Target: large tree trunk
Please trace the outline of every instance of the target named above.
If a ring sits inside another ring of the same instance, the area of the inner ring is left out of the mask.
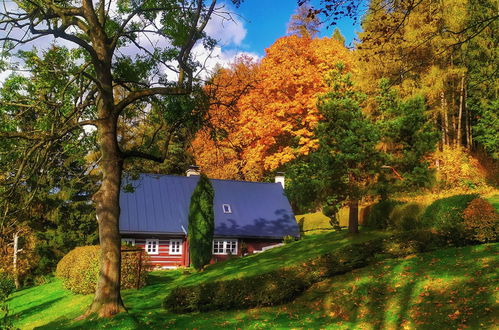
[[[98,127],[98,141],[101,153],[100,169],[102,173],[102,182],[99,190],[93,197],[96,207],[96,212],[99,229],[99,235],[101,252],[99,277],[95,297],[86,315],[96,313],[101,317],[108,317],[125,310],[120,294],[120,274],[121,268],[119,222],[120,209],[119,200],[123,162],[117,140],[117,119],[112,112],[113,106],[109,98],[107,102],[101,98],[99,106],[101,108],[99,112],[102,119]],[[106,112],[108,114],[107,118],[103,116]]]
[[[357,198],[353,197],[351,197],[349,201],[349,218],[348,229],[350,233],[355,234],[359,232],[358,227],[358,216],[359,202]]]

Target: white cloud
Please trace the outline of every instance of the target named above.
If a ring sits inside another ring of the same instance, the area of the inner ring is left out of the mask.
[[[240,46],[245,37],[246,37],[247,31],[244,27],[244,24],[236,16],[227,14],[218,14],[213,16],[206,26],[205,31],[207,35],[217,40],[219,44],[224,45],[233,45]]]
[[[238,56],[244,55],[252,58],[258,61],[259,57],[256,53],[246,52],[233,49],[224,50],[222,46],[217,46],[210,52],[201,45],[197,44],[193,50],[193,54],[204,66],[197,74],[198,77],[202,79],[208,78],[214,71],[217,66],[227,67],[229,64],[233,63]]]
[[[205,49],[201,43],[197,43],[192,52],[195,58],[205,66],[197,73],[197,77],[204,78],[210,76],[216,66],[226,66],[234,61],[237,56],[246,55],[256,59],[260,58],[257,54],[236,49],[235,47],[241,47],[247,32],[243,22],[234,14],[234,10],[228,5],[222,3],[218,13],[212,16],[205,29],[207,35],[217,40],[217,45],[211,52]],[[45,49],[54,42],[61,46],[65,46],[69,48],[73,48],[78,47],[73,43],[63,39],[55,39],[49,36],[47,36],[25,45],[20,45],[17,50],[21,49],[26,50],[36,46],[39,51]],[[139,34],[138,42],[151,52],[156,47],[167,47],[169,44],[168,40],[151,33]],[[130,56],[137,54],[142,53],[135,45],[130,44],[126,46],[119,48],[118,53]],[[6,72],[0,72],[0,86],[10,72],[10,70]],[[23,30],[13,32],[15,37],[22,37]],[[172,72],[168,72],[168,77],[173,78],[177,75]]]

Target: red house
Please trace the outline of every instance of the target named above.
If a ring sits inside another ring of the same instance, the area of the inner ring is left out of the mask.
[[[196,171],[190,169],[187,176],[141,174],[137,180],[124,180],[124,188],[120,198],[121,215],[120,220],[120,232],[123,241],[133,245],[143,247],[149,255],[152,265],[167,268],[189,265],[188,222],[190,199],[199,179]],[[299,229],[289,202],[283,191],[284,177],[279,175],[274,183],[251,182],[227,180],[211,180],[215,193],[214,200],[215,232],[212,247],[213,261],[222,260],[232,255],[241,255],[260,251],[267,247],[281,243],[284,236],[290,235],[299,238]]]

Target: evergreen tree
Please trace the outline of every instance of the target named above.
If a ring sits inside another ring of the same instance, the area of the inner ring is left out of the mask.
[[[344,73],[345,68],[340,64],[330,77],[330,91],[319,99],[318,108],[323,118],[319,123],[315,134],[320,144],[318,150],[310,155],[302,162],[297,162],[290,166],[291,181],[287,191],[291,198],[297,194],[297,187],[314,185],[314,190],[306,190],[316,192],[316,203],[323,204],[323,211],[331,220],[331,224],[336,227],[336,214],[339,209],[338,204],[347,201],[349,208],[349,232],[358,233],[358,206],[360,198],[368,192],[368,188],[379,174],[381,155],[376,149],[379,139],[379,133],[375,124],[365,116],[360,106],[365,97],[354,88],[350,75]],[[307,206],[312,206],[313,202],[307,199],[298,201]]]
[[[331,38],[338,41],[343,45],[345,45],[345,38],[342,34],[340,30],[338,28],[334,28],[336,29],[334,30]]]
[[[205,174],[201,174],[199,181],[192,195],[191,200],[189,214],[189,224],[188,228],[189,236],[189,252],[192,266],[196,269],[199,270],[209,263],[212,256],[212,244],[214,232],[214,212],[213,208],[214,190],[208,178]]]
[[[397,93],[390,86],[388,80],[384,79],[380,83],[380,92],[376,99],[377,107],[373,115],[377,120],[381,135],[382,148],[386,156],[386,164],[395,169],[402,176],[398,178],[394,175],[384,176],[395,179],[390,182],[391,189],[413,189],[417,187],[429,187],[433,181],[432,175],[427,158],[431,152],[435,151],[439,135],[427,111],[424,97],[418,96],[405,100],[401,100]],[[380,182],[382,186],[389,182]]]

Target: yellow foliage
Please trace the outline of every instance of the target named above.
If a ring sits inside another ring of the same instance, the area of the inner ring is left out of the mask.
[[[444,146],[443,150],[435,152],[433,156],[433,164],[439,164],[436,166],[437,172],[437,178],[443,188],[454,188],[473,189],[485,185],[484,175],[480,171],[480,164],[478,160],[467,153],[460,147]]]
[[[279,39],[266,50],[266,55],[258,64],[245,57],[241,58],[228,69],[222,69],[215,77],[209,91],[217,100],[210,110],[209,117],[213,125],[224,130],[227,136],[214,142],[210,138],[210,132],[204,131],[199,133],[193,143],[194,154],[197,162],[211,178],[261,180],[265,173],[276,169],[299,156],[308,154],[318,147],[318,141],[313,138],[313,133],[320,119],[320,115],[316,107],[317,97],[328,89],[326,78],[329,72],[334,69],[337,63],[341,62],[351,71],[352,64],[351,53],[335,39],[329,38],[314,39],[288,36]]]

